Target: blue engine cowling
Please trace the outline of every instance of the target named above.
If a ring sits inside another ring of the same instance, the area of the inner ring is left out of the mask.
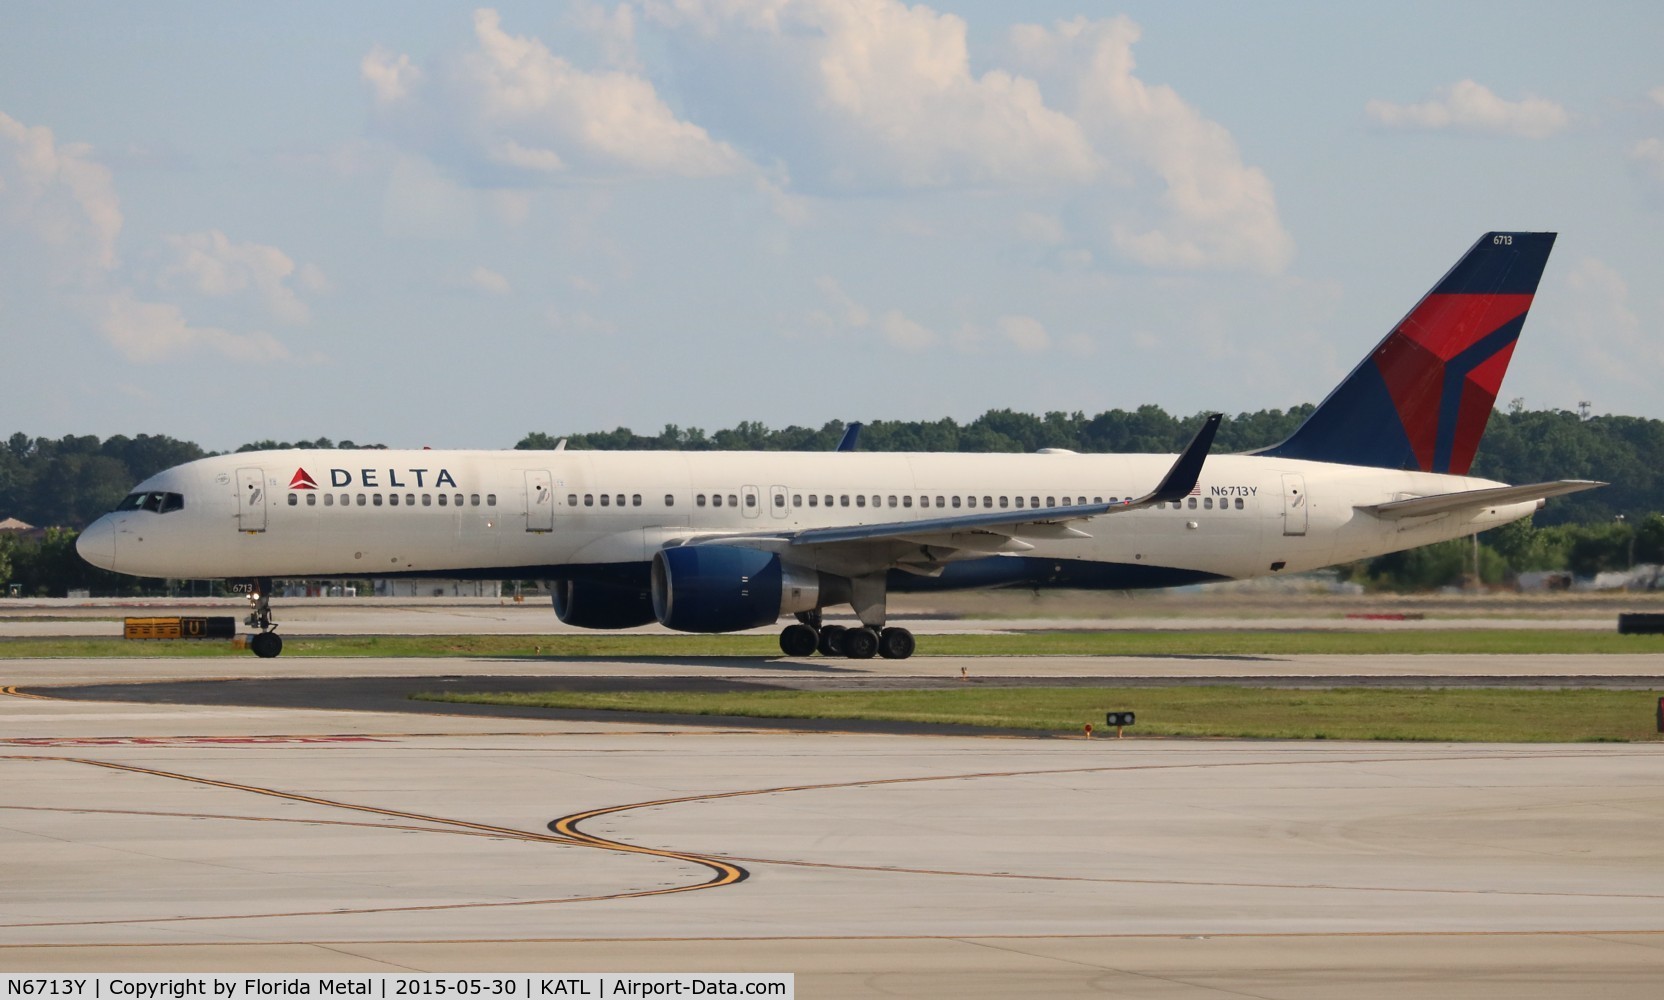
[[[651,573],[652,608],[659,622],[668,628],[688,632],[711,633],[742,630],[772,624],[783,613],[811,610],[819,605],[819,573],[783,563],[776,554],[737,546],[713,545],[692,545],[661,550],[654,556]]]
[[[569,579],[553,581],[551,585],[553,605],[560,622],[578,627],[603,630],[631,628],[652,623],[655,618],[652,601],[646,590],[616,583]]]

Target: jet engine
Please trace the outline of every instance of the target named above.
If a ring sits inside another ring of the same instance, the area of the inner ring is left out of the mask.
[[[560,622],[578,627],[605,630],[631,628],[651,623],[654,619],[654,607],[647,590],[615,583],[567,579],[554,581],[551,586],[553,606]]]
[[[663,549],[654,555],[651,571],[652,610],[659,622],[669,628],[687,632],[711,633],[735,631],[772,624],[783,614],[812,610],[819,605],[821,575],[816,571],[784,563],[776,554],[738,546],[695,545]]]

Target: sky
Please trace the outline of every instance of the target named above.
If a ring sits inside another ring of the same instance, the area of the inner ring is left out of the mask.
[[[1546,229],[1561,233],[1498,402],[1664,418],[1664,6],[1650,3],[1285,3],[891,2],[887,0],[633,0],[623,3],[16,3],[0,8],[0,434],[165,434],[220,451],[254,440],[348,439],[404,447],[509,447],[529,432],[821,424],[833,420],[973,418],[990,409],[1097,412],[1154,403],[1174,413],[1241,412],[1319,401],[1483,232]]]

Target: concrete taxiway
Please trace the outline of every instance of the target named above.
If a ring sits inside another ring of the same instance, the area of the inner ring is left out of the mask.
[[[7,862],[0,902],[0,967],[10,970],[469,969],[795,971],[801,996],[1109,994],[1135,996],[1562,996],[1598,987],[1606,996],[1654,996],[1664,963],[1664,748],[1654,745],[1529,746],[1042,740],[690,728],[349,711],[85,702],[0,696],[0,850]],[[125,660],[130,680],[152,664]]]

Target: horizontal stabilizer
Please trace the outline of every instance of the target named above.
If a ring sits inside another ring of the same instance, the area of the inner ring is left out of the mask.
[[[1434,515],[1460,510],[1509,505],[1574,493],[1607,485],[1603,482],[1583,480],[1563,480],[1543,483],[1482,489],[1411,498],[1355,508],[1388,520]]]

